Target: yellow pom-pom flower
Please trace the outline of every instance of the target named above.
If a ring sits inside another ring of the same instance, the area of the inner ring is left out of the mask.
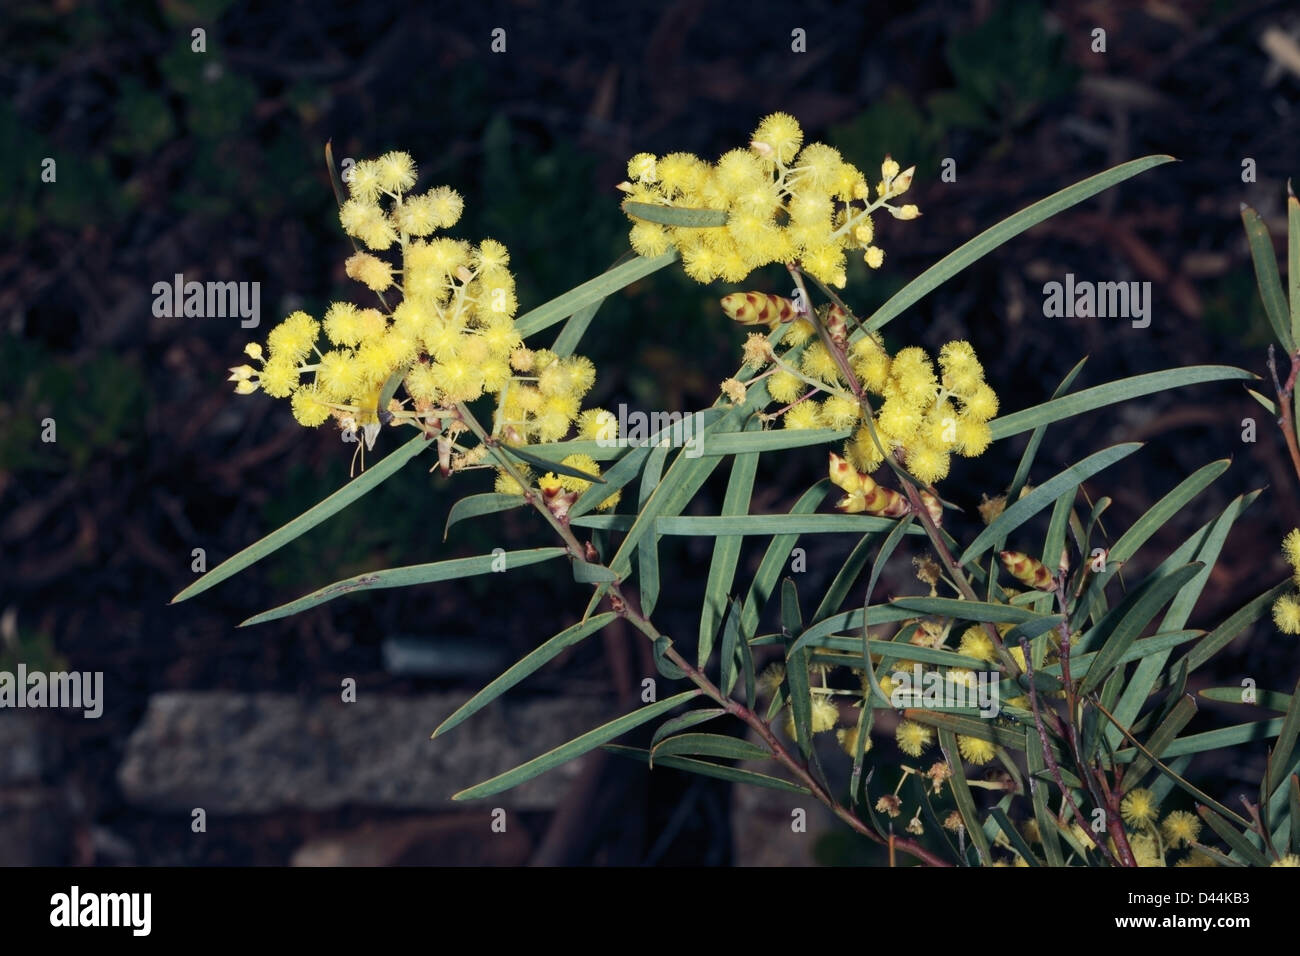
[[[783,421],[784,427],[788,429],[816,429],[825,427],[820,406],[817,402],[810,399],[806,400],[791,408],[784,414]]]
[[[400,151],[390,151],[374,161],[376,178],[380,189],[389,193],[399,193],[410,189],[416,181],[416,168],[412,158],[408,153]]]
[[[811,709],[811,728],[814,733],[821,733],[833,729],[839,721],[839,710],[828,696],[820,694],[814,694]]]
[[[803,132],[797,120],[788,114],[780,112],[769,115],[762,120],[752,138],[753,148],[758,156],[782,164],[790,164],[803,141]]]
[[[1284,594],[1277,599],[1272,607],[1273,620],[1278,629],[1286,634],[1300,634],[1300,597],[1294,594]]]
[[[1172,811],[1161,821],[1161,831],[1167,844],[1174,848],[1190,845],[1198,839],[1201,829],[1201,821],[1195,814],[1185,811]]]
[[[385,261],[369,253],[359,252],[345,260],[345,271],[349,278],[359,281],[375,292],[383,292],[392,285],[392,267]]]
[[[899,748],[906,754],[913,757],[918,757],[926,747],[932,743],[934,738],[934,729],[918,722],[906,719],[899,722],[895,735]]]
[[[317,387],[313,384],[296,389],[292,394],[291,403],[292,412],[296,420],[301,424],[307,427],[315,427],[325,422],[330,416],[330,409],[324,402]]]
[[[981,765],[987,763],[995,756],[996,748],[992,742],[979,737],[958,734],[956,738],[959,751],[963,759],[972,764]]]
[[[1158,803],[1152,791],[1144,788],[1138,788],[1128,792],[1121,801],[1120,811],[1125,823],[1133,827],[1147,826],[1155,820],[1158,810]]]

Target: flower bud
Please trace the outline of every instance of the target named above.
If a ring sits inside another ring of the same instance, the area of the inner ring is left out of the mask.
[[[1052,590],[1053,580],[1051,573],[1043,563],[1023,553],[1007,550],[999,553],[1004,566],[1013,577],[1030,587],[1040,590]]]
[[[780,296],[756,292],[732,293],[722,298],[721,305],[724,313],[734,320],[742,324],[751,325],[765,324],[773,328],[780,323],[788,323],[796,317],[796,310],[793,301]]]
[[[851,494],[861,489],[861,482],[860,477],[854,468],[847,461],[831,451],[830,455],[829,476],[832,483],[843,490]]]
[[[893,181],[888,192],[892,196],[897,196],[907,191],[911,184],[915,170],[915,166],[912,166],[900,173]]]
[[[837,305],[832,304],[827,312],[824,321],[829,337],[839,350],[843,351],[847,346],[847,313]]]
[[[936,527],[941,527],[943,516],[943,508],[941,503],[934,495],[922,489],[919,493],[921,500]]]

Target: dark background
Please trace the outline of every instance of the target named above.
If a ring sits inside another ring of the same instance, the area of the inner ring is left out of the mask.
[[[633,152],[687,150],[712,158],[744,142],[763,114],[784,109],[873,177],[885,153],[915,166],[916,223],[880,222],[885,269],[850,273],[848,302],[865,312],[961,242],[1034,200],[1121,161],[1163,151],[1179,158],[1016,238],[892,323],[890,346],[970,338],[1008,412],[1044,400],[1082,355],[1091,355],[1076,388],[1180,364],[1231,363],[1263,374],[1268,336],[1237,211],[1243,200],[1261,211],[1283,248],[1285,181],[1294,171],[1300,80],[1260,46],[1266,28],[1300,37],[1300,18],[1289,3],[1186,2],[801,4],[669,3],[346,4],[7,3],[0,71],[0,523],[0,665],[105,671],[107,710],[98,722],[60,713],[41,717],[39,779],[0,789],[0,863],[282,863],[320,834],[389,832],[432,815],[355,805],[228,815],[195,839],[186,814],[127,801],[116,773],[152,693],[181,690],[333,697],[348,676],[372,699],[471,689],[577,617],[587,596],[547,565],[518,572],[507,594],[489,577],[339,601],[301,616],[240,630],[244,617],[358,571],[551,542],[535,518],[518,511],[441,531],[450,502],[489,487],[481,473],[446,481],[415,463],[372,495],[240,576],[179,607],[167,601],[192,579],[191,549],[205,548],[210,567],[319,501],[346,480],[353,445],[294,424],[285,402],[233,395],[224,377],[250,335],[233,319],[155,319],[151,286],[172,277],[261,282],[264,335],[286,312],[352,294],[322,148],[357,159],[401,147],[418,160],[422,185],[451,184],[468,198],[457,236],[498,238],[510,247],[523,312],[606,268],[628,248],[615,186]],[[1184,388],[1051,427],[1033,479],[1117,441],[1143,439],[1150,445],[1086,485],[1115,499],[1106,521],[1111,540],[1190,470],[1231,455],[1234,467],[1155,538],[1135,564],[1148,568],[1241,492],[1267,487],[1235,528],[1191,623],[1209,627],[1285,575],[1277,544],[1300,512],[1279,433],[1237,383]],[[753,862],[728,835],[746,824],[725,787],[622,763],[596,766],[561,806],[580,811],[581,827],[546,809],[523,812],[521,842],[503,858],[479,849],[484,808],[438,810],[438,826],[379,859],[383,862]],[[670,267],[607,301],[580,347],[600,368],[593,404],[688,411],[712,403],[744,337],[716,307],[731,285],[696,286]],[[565,657],[514,696],[625,698],[653,671],[635,634],[616,632]],[[1043,318],[1041,284],[1064,277],[1153,282],[1153,322]],[[1287,691],[1296,677],[1296,642],[1261,622],[1197,676],[1200,687],[1250,678]],[[665,593],[655,620],[666,633],[693,634],[709,555],[707,543],[665,538]],[[782,512],[825,468],[822,451],[764,456],[753,508]],[[942,490],[964,508],[1003,489],[1025,442],[1021,436],[955,468]],[[1226,804],[1258,784],[1262,744],[1196,765],[1202,782]],[[412,678],[385,668],[382,642],[396,635],[463,652],[471,661]],[[812,540],[802,590],[813,602],[850,543]],[[831,837],[815,858],[856,859],[857,847]],[[1209,705],[1192,730],[1244,719]],[[746,286],[787,292],[780,270],[768,269]],[[716,514],[721,491],[713,481],[691,510]],[[902,559],[886,591],[916,588]],[[766,542],[749,541],[741,572],[752,571]],[[207,53],[190,52],[192,28],[207,29]],[[492,28],[507,29],[507,53],[490,52]],[[58,442],[40,442],[40,421],[56,418]],[[807,53],[790,52],[791,29],[807,30]],[[40,182],[43,158],[57,159],[57,183]],[[1257,418],[1258,442],[1241,442],[1244,417]],[[956,160],[956,182],[939,181],[943,158]],[[1106,30],[1107,52],[1090,51],[1094,28]],[[1243,159],[1255,160],[1258,182],[1242,183]]]

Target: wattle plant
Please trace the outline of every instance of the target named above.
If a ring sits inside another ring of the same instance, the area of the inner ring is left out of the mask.
[[[1089,499],[1081,487],[1142,448],[1135,442],[1097,449],[1076,462],[1044,460],[1044,434],[1054,422],[1171,389],[1256,376],[1224,365],[1169,369],[1075,390],[1082,360],[1040,404],[1006,413],[969,342],[952,340],[933,356],[913,343],[890,349],[880,331],[948,279],[1029,227],[1172,158],[1146,156],[1088,178],[1019,211],[936,262],[870,315],[858,315],[846,286],[849,254],[882,268],[873,215],[917,221],[917,206],[897,203],[915,175],[885,155],[875,184],[830,146],[805,143],[794,118],[776,113],[760,123],[750,143],[709,162],[685,153],[633,156],[622,188],[633,256],[605,273],[519,316],[505,246],[433,235],[456,225],[462,203],[448,187],[412,194],[417,172],[409,156],[396,152],[353,167],[339,220],[359,245],[346,271],[375,296],[370,304],[334,303],[322,321],[297,312],[247,351],[261,366],[232,369],[237,391],[290,399],[294,416],[308,427],[329,421],[371,446],[385,426],[418,432],[323,502],[205,574],[176,597],[187,600],[242,570],[362,497],[427,449],[436,447],[444,473],[495,468],[495,491],[466,494],[452,507],[447,526],[525,506],[555,533],[556,545],[366,572],[250,618],[245,625],[277,619],[355,592],[490,574],[544,561],[591,588],[591,598],[564,626],[444,720],[430,744],[570,648],[622,617],[649,640],[665,694],[652,679],[639,708],[456,796],[466,801],[498,793],[601,746],[663,772],[692,772],[817,800],[888,855],[934,865],[1296,865],[1300,848],[1299,695],[1228,687],[1201,691],[1202,700],[1252,703],[1270,713],[1255,721],[1186,732],[1198,709],[1188,677],[1272,609],[1280,629],[1300,631],[1292,581],[1266,591],[1208,631],[1187,626],[1237,519],[1261,492],[1238,497],[1137,579],[1119,573],[1153,536],[1230,468],[1226,460],[1203,465],[1110,538],[1101,519],[1111,499]],[[798,293],[791,298],[743,291],[720,295],[719,316],[736,322],[739,366],[712,403],[638,441],[620,441],[611,413],[580,407],[597,370],[573,352],[607,296],[678,261],[693,280],[740,283],[760,268],[784,269]],[[662,535],[694,535],[713,542],[698,631],[672,640],[654,622],[665,575],[658,542]],[[1197,755],[1265,739],[1273,743],[1258,797],[1238,812],[1187,779]],[[1015,436],[1027,436],[1016,472],[970,516],[943,497],[969,458]],[[786,514],[753,513],[758,458],[767,453],[817,456],[828,475],[793,498]],[[800,535],[848,535],[845,559],[817,594],[786,569]],[[1296,200],[1292,199],[1291,322],[1275,324],[1293,362],[1300,310]],[[877,589],[884,568],[912,550],[917,593],[885,599]],[[706,481],[722,469],[728,476],[719,514],[685,514]],[[659,721],[646,749],[612,743],[628,730]],[[741,571],[744,537],[768,541],[760,562]],[[1281,290],[1261,281],[1271,318]],[[1278,396],[1289,414],[1294,371]],[[526,344],[563,321],[551,343]],[[1293,420],[1287,435],[1300,470]]]

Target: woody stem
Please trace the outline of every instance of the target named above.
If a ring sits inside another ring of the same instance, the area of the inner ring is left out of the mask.
[[[751,709],[723,692],[704,673],[684,659],[670,643],[664,655],[683,671],[696,686],[720,706],[755,730],[778,761],[784,765],[814,797],[825,805],[840,819],[857,832],[882,845],[888,842],[840,803],[817,782],[802,759],[795,758],[781,743],[769,725]],[[460,418],[477,436],[504,470],[523,487],[528,488],[527,481],[496,441],[490,438],[464,403],[456,405]],[[590,564],[585,549],[577,540],[569,526],[554,515],[536,494],[528,494],[527,499],[564,541],[572,560]],[[652,641],[657,641],[662,636],[650,621],[630,605],[618,581],[608,584],[609,592],[619,613]],[[949,866],[946,862],[911,840],[893,839],[893,846],[932,866]]]
[[[1291,368],[1285,384],[1280,382],[1277,370],[1274,345],[1270,343],[1268,351],[1268,367],[1271,374],[1277,396],[1280,415],[1280,426],[1284,434],[1294,469],[1300,478],[1300,443],[1298,443],[1293,406],[1293,396],[1297,374],[1300,369],[1300,362],[1297,355],[1290,355]]]

